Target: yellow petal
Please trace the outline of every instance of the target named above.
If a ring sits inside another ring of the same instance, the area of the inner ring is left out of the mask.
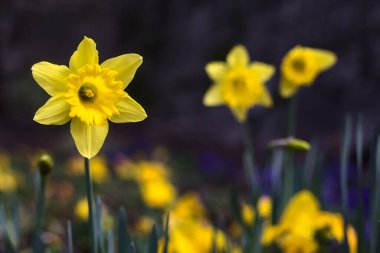
[[[123,83],[123,89],[125,89],[132,80],[138,68],[142,63],[143,59],[140,55],[136,54],[125,54],[123,55],[109,59],[102,63],[101,66],[103,68],[110,68],[110,69],[118,72],[116,79],[122,81]]]
[[[95,156],[100,150],[104,142],[108,132],[108,122],[101,126],[93,125],[89,125],[85,123],[78,118],[74,118],[71,122],[70,130],[77,148],[80,154],[84,157],[89,159]]]
[[[96,50],[96,46],[95,42],[91,39],[87,37],[83,37],[85,38],[80,42],[77,49],[70,58],[69,67],[72,70],[76,70],[86,65],[87,64],[98,64],[99,60],[98,55],[98,51]]]
[[[220,80],[222,76],[225,72],[227,70],[227,66],[225,62],[211,62],[207,64],[205,68],[206,72],[210,78],[211,80],[216,81]]]
[[[59,96],[54,96],[49,99],[36,113],[33,120],[41,124],[48,125],[61,125],[66,123],[71,119],[69,116],[69,105],[65,100],[64,96],[62,95],[57,95]]]
[[[258,100],[258,104],[259,104],[266,107],[271,107],[273,104],[271,96],[268,90],[264,88],[264,90],[262,96],[261,95],[259,102]]]
[[[349,248],[349,252],[352,253],[357,253],[358,243],[358,239],[357,234],[355,229],[352,225],[348,225],[347,228],[347,239]]]
[[[321,71],[324,71],[332,67],[336,63],[337,59],[335,53],[331,52],[332,51],[317,49],[307,48],[314,56],[316,60],[319,65]]]
[[[234,108],[231,108],[231,110],[234,116],[238,122],[242,123],[246,121],[247,119],[248,112],[248,108],[238,107]]]
[[[60,92],[64,92],[66,88],[66,79],[70,72],[69,68],[63,65],[57,65],[47,62],[40,62],[33,65],[31,69],[34,80],[50,95],[53,96]]]
[[[145,111],[141,105],[139,104],[129,96],[128,96],[117,103],[116,106],[120,114],[118,115],[114,115],[109,119],[113,122],[116,123],[137,122],[144,120],[147,116],[146,112]]]
[[[297,90],[298,90],[299,86],[297,86],[292,83],[284,78],[282,78],[280,82],[280,95],[284,98],[288,98],[294,95]]]
[[[274,66],[265,63],[259,62],[253,62],[249,67],[252,72],[257,76],[261,82],[265,82],[269,80],[273,75],[275,71],[275,70]]]
[[[221,96],[221,85],[217,84],[213,84],[207,91],[203,99],[203,101],[204,105],[209,106],[215,106],[219,105],[224,104],[224,102]]]
[[[248,65],[249,61],[249,55],[246,48],[242,45],[237,45],[231,50],[227,56],[227,61],[228,65],[232,67],[236,67],[240,66],[243,67]]]

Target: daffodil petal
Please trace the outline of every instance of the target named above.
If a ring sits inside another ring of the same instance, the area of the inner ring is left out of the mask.
[[[324,71],[330,68],[334,65],[336,64],[337,59],[336,54],[332,52],[327,50],[317,49],[308,48],[308,50],[310,50],[314,56],[316,60],[319,65],[321,71]]]
[[[116,115],[113,115],[109,120],[115,123],[137,122],[144,120],[147,116],[146,112],[145,111],[141,105],[139,104],[129,96],[116,103],[116,107],[120,114]]]
[[[204,105],[209,106],[217,106],[223,104],[224,104],[224,102],[221,95],[221,85],[217,84],[213,84],[207,91],[203,99],[203,101]]]
[[[249,62],[249,55],[247,49],[242,45],[237,45],[231,50],[227,56],[227,62],[230,67],[247,66]]]
[[[61,125],[66,123],[71,119],[69,116],[69,105],[65,100],[64,96],[62,95],[57,95],[59,96],[54,96],[49,99],[36,113],[33,120],[41,124],[48,125]]]
[[[282,78],[280,82],[280,87],[279,92],[280,90],[280,95],[284,98],[288,98],[294,95],[297,90],[298,90],[299,86],[297,86],[292,83],[285,78]]]
[[[264,89],[262,96],[261,95],[259,102],[258,100],[258,104],[259,104],[266,107],[271,107],[273,104],[271,96],[268,90],[266,89]]]
[[[119,72],[115,79],[122,81],[123,83],[123,89],[125,89],[132,80],[138,68],[142,63],[143,59],[140,55],[136,54],[125,54],[123,55],[109,59],[102,63],[101,66],[103,68],[111,68],[109,69]]]
[[[98,64],[99,60],[98,56],[98,52],[96,49],[96,43],[91,39],[87,37],[83,37],[85,38],[79,44],[77,49],[70,58],[69,67],[72,70],[76,70],[88,64]]]
[[[246,121],[247,120],[248,112],[248,108],[240,107],[235,107],[237,108],[231,107],[231,110],[234,116],[237,120],[238,122],[242,123]]]
[[[216,81],[220,80],[223,75],[227,69],[227,66],[225,62],[211,62],[207,64],[205,68],[206,72],[210,78],[212,80],[216,82]]]
[[[70,129],[76,146],[80,154],[84,157],[89,159],[95,156],[100,150],[104,142],[108,132],[109,127],[108,126],[108,122],[101,126],[93,125],[89,125],[85,123],[78,118],[72,118]]]
[[[259,62],[253,62],[249,67],[252,72],[257,76],[261,82],[265,82],[269,80],[273,75],[275,71],[275,70],[274,66],[265,63]]]
[[[69,68],[63,65],[58,65],[47,62],[40,62],[33,65],[31,69],[34,80],[50,95],[53,96],[58,93],[65,91],[66,87],[66,79],[70,72]]]

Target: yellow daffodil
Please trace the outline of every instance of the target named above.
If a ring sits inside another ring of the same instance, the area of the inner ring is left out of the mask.
[[[108,132],[108,120],[115,123],[136,122],[144,120],[147,116],[143,108],[124,91],[133,78],[137,69],[142,64],[142,56],[135,54],[126,54],[107,60],[100,64],[95,42],[89,38],[85,37],[71,57],[69,63],[69,67],[62,65],[57,65],[47,62],[40,62],[32,66],[33,79],[52,97],[35,113],[34,120],[39,123],[47,125],[61,125],[71,121],[71,133],[80,154],[87,158],[91,158],[98,153],[103,144]]]
[[[336,56],[333,52],[325,50],[311,48],[299,46],[296,46],[287,53],[284,58],[281,67],[282,75],[280,85],[280,95],[285,98],[288,98],[294,95],[301,86],[308,86],[312,85],[314,81],[321,72],[325,71],[334,66],[337,60]]]
[[[254,62],[250,63],[249,55],[245,47],[241,45],[237,45],[231,50],[227,56],[226,62],[211,62],[207,64],[205,69],[208,75],[213,82],[212,86],[209,89],[204,96],[203,103],[207,106],[227,105],[232,111],[235,117],[239,122],[243,122],[246,120],[248,110],[255,105],[261,105],[269,108],[272,104],[271,96],[265,86],[265,83],[271,78],[274,73],[275,69],[273,66],[260,62]]]
[[[336,241],[342,243],[344,235],[344,226],[342,214],[322,211],[318,200],[311,192],[304,190],[292,197],[281,218],[279,224],[266,227],[262,238],[263,245],[277,244],[282,250],[282,252],[297,253],[312,253],[317,252],[320,247],[316,238],[318,234],[325,240]],[[356,252],[356,234],[354,229],[349,225],[347,230],[347,234],[350,252]]]
[[[89,212],[88,203],[86,198],[81,198],[75,205],[74,211],[77,218],[83,221],[87,221],[88,219]]]
[[[175,188],[169,181],[165,180],[156,180],[158,181],[154,181],[147,183],[146,183],[140,186],[142,197],[147,206],[154,208],[164,208],[171,204],[175,199],[177,195],[177,192]]]

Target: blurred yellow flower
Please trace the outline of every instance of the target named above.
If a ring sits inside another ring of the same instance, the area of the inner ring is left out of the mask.
[[[81,198],[80,201],[79,199],[75,205],[74,211],[77,218],[83,221],[87,221],[88,219],[89,212],[88,203],[86,198]]]
[[[204,96],[203,103],[207,106],[227,105],[232,111],[235,117],[239,122],[243,122],[246,120],[248,110],[255,105],[261,105],[267,107],[272,106],[272,100],[270,94],[264,84],[273,76],[275,69],[272,65],[270,65],[260,62],[254,62],[250,63],[249,55],[245,47],[241,45],[237,45],[231,50],[227,56],[226,62],[211,62],[207,64],[205,69],[208,75],[213,82],[212,86],[209,89]]]
[[[260,197],[257,204],[257,207],[259,215],[260,216],[266,219],[271,219],[272,211],[272,199],[268,196],[264,195]]]
[[[100,184],[108,181],[110,177],[109,168],[108,168],[106,159],[102,156],[97,156],[90,160],[90,165],[92,176],[92,180],[96,183]],[[84,175],[84,171],[83,158],[82,158],[78,156],[74,156],[76,157],[71,157],[68,161],[66,165],[66,171],[68,175],[75,176],[80,176]]]
[[[215,239],[216,252],[226,252],[227,245],[227,241],[225,236],[222,231],[218,230],[214,230],[210,223],[202,220],[193,220],[189,221],[185,221],[176,225],[176,226],[170,228],[170,242],[168,246],[168,253],[207,253],[211,252],[213,241]],[[161,240],[160,246],[161,250],[163,244]]]
[[[281,67],[282,75],[280,85],[280,95],[285,98],[288,98],[294,95],[301,86],[308,86],[312,85],[317,76],[322,72],[332,67],[336,63],[337,59],[336,55],[330,51],[305,47],[300,46],[296,46],[287,53],[284,58]]]
[[[71,121],[71,133],[80,154],[87,158],[91,158],[97,154],[101,148],[108,133],[108,120],[115,123],[136,122],[144,120],[147,116],[143,108],[124,91],[133,78],[137,69],[142,64],[142,56],[135,54],[126,54],[107,60],[100,64],[95,42],[91,38],[84,37],[77,49],[70,58],[69,68],[63,65],[57,65],[46,62],[40,62],[32,66],[33,79],[52,97],[35,113],[34,120],[39,123],[47,125],[61,125]]]
[[[256,214],[254,208],[250,205],[246,203],[243,203],[242,206],[242,211],[241,209],[242,214],[242,218],[245,225],[250,226],[254,224]]]
[[[316,240],[317,233],[321,233],[324,239],[335,241],[342,242],[344,230],[343,217],[338,213],[332,213],[321,210],[318,199],[310,192],[306,190],[303,190],[292,197],[284,211],[279,223],[278,225],[269,226],[264,229],[264,233],[262,237],[262,242],[264,245],[277,244],[284,252],[295,253],[315,253],[319,248],[318,242]],[[351,239],[351,244],[349,241],[350,250],[352,250],[355,243],[355,239]],[[352,231],[347,231],[354,238],[353,234]]]
[[[198,193],[194,192],[188,192],[184,194],[175,202],[175,203],[170,212],[173,215],[177,218],[184,219],[197,219],[204,218],[206,213],[206,210]]]
[[[157,208],[165,208],[171,204],[175,200],[177,193],[175,188],[171,183],[166,180],[158,180],[152,182],[146,183],[141,186],[140,187],[143,200],[146,205],[150,207]]]
[[[12,169],[11,160],[9,154],[8,154],[4,152],[0,154],[0,192],[14,192],[18,187],[22,179],[21,175]]]
[[[141,184],[149,183],[154,181],[158,181],[167,179],[169,176],[169,170],[165,164],[160,162],[152,161],[141,161],[136,164],[136,180]]]
[[[118,178],[128,181],[129,180],[134,180],[136,176],[137,171],[137,167],[135,164],[135,163],[128,159],[122,159],[115,167],[115,172]]]
[[[154,223],[154,219],[148,216],[141,216],[139,218],[134,226],[134,230],[133,231],[137,234],[144,235],[148,235],[152,230],[152,229]]]
[[[87,221],[89,216],[89,213],[88,202],[86,198],[80,198],[76,203],[74,209],[75,216],[80,220],[83,221]],[[110,216],[107,209],[104,205],[102,208],[102,226],[104,231],[108,231],[114,227],[114,221],[111,215]]]
[[[358,244],[358,240],[356,231],[353,226],[349,225],[347,227],[347,239],[350,252],[351,253],[357,253]]]

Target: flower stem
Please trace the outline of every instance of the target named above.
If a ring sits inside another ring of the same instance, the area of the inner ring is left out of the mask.
[[[293,96],[290,100],[289,106],[288,117],[288,124],[287,135],[290,136],[294,136],[296,131],[296,118],[297,104],[297,100],[296,96]]]
[[[88,158],[84,158],[86,184],[87,196],[89,211],[89,221],[90,237],[91,249],[91,253],[97,253],[97,245],[96,238],[95,223],[94,215],[93,194],[93,187],[91,177],[91,173],[90,169],[89,160]]]
[[[253,195],[253,199],[255,203],[259,195],[260,187],[259,182],[257,178],[255,167],[255,161],[253,149],[253,146],[250,133],[246,122],[244,122],[240,124],[241,132],[244,145],[243,161],[244,165],[244,172],[245,172],[249,187],[251,187],[251,191]]]
[[[36,211],[35,232],[33,246],[33,252],[35,253],[39,253],[43,251],[42,247],[43,247],[41,239],[41,236],[43,224],[44,209],[45,203],[45,192],[47,179],[47,175],[44,175],[40,174],[40,186],[38,194],[37,206]]]

